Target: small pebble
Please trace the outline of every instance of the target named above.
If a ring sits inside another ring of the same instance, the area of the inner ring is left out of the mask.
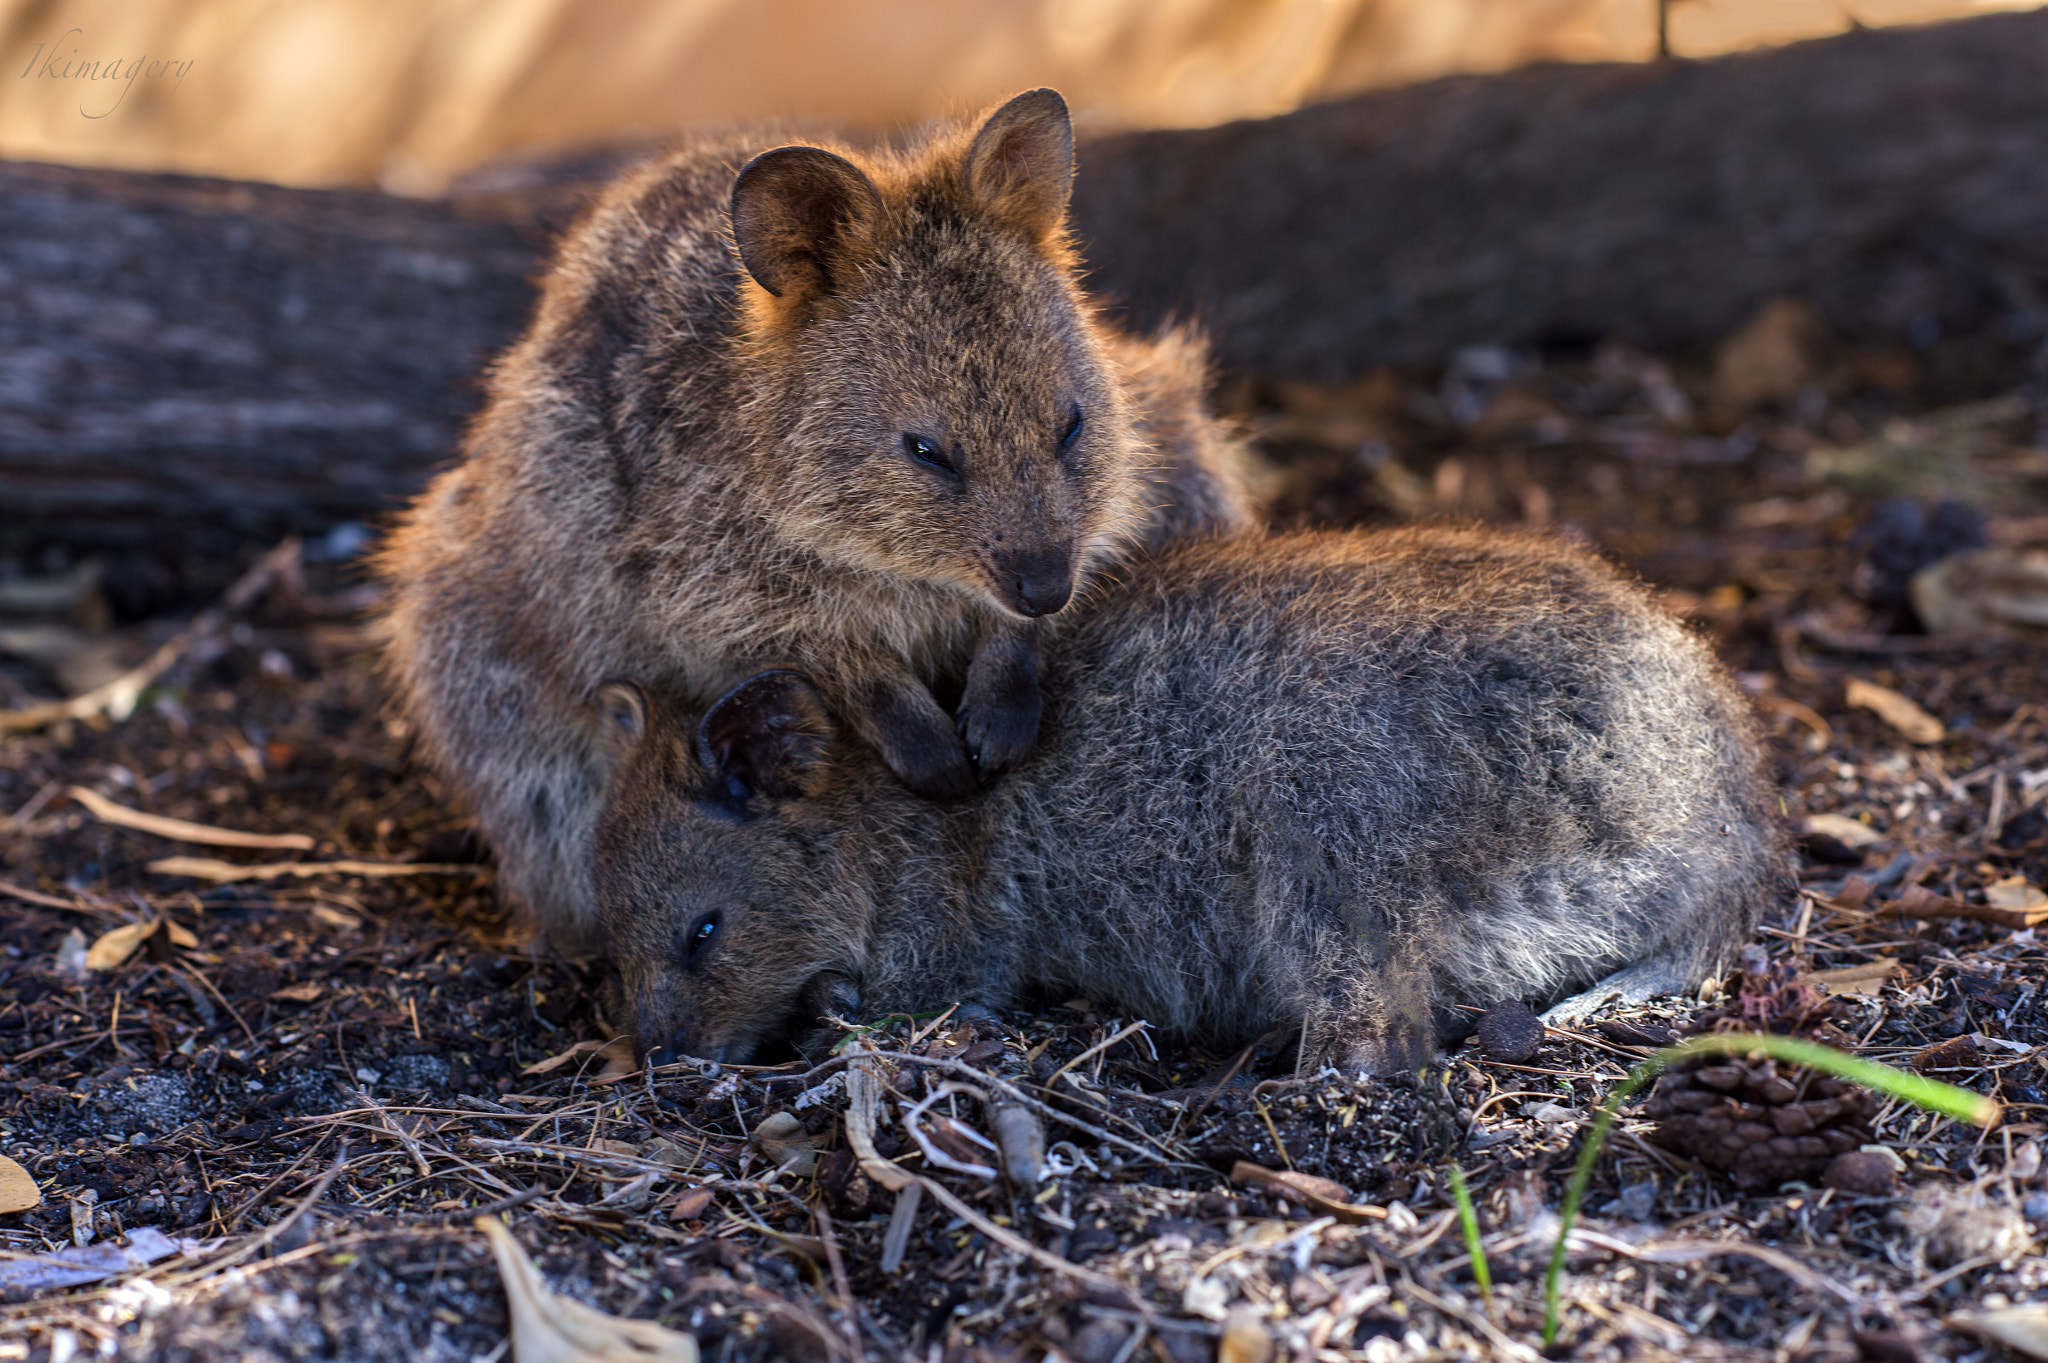
[[[1823,1177],[1824,1186],[1859,1196],[1878,1197],[1891,1195],[1897,1189],[1899,1169],[1897,1159],[1885,1150],[1854,1150],[1838,1155],[1829,1165]]]
[[[1490,1058],[1511,1063],[1525,1062],[1535,1056],[1544,1036],[1543,1024],[1526,1004],[1518,1000],[1508,1000],[1494,1006],[1483,1015],[1478,1025],[1478,1036],[1484,1053]]]

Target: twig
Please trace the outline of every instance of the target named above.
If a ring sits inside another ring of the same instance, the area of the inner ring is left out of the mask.
[[[1144,1029],[1149,1024],[1140,1020],[1128,1025],[1107,1038],[1083,1051],[1055,1070],[1043,1083],[1042,1087],[1049,1089],[1058,1078],[1087,1060],[1103,1052],[1129,1036]]]
[[[82,786],[72,785],[65,792],[101,821],[179,841],[211,846],[277,850],[313,850],[317,841],[306,834],[256,834],[147,813],[130,808]]]
[[[142,665],[90,691],[66,701],[43,703],[0,712],[0,735],[32,731],[67,720],[85,720],[102,714],[118,723],[130,717],[143,692],[202,640],[219,630],[230,615],[243,609],[280,577],[297,573],[300,541],[289,537],[265,555],[228,589],[219,604],[200,613],[192,622],[154,651]]]
[[[839,1307],[840,1324],[847,1341],[850,1359],[857,1363],[864,1357],[855,1310],[855,1300],[851,1292],[832,1218],[822,1198],[813,1204],[814,1220],[823,1244]]]
[[[421,875],[461,876],[487,874],[490,868],[472,864],[450,864],[381,862],[347,859],[318,862],[271,863],[244,866],[213,858],[176,856],[149,862],[145,868],[157,874],[206,880],[216,884],[287,877],[310,878],[326,875],[348,875],[364,877],[395,877]]]

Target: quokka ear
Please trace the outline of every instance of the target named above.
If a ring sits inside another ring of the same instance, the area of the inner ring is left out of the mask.
[[[807,676],[790,670],[773,670],[748,679],[722,697],[700,721],[696,743],[698,761],[727,794],[741,800],[756,792],[780,799],[806,794],[808,779],[821,767],[836,728],[822,696]]]
[[[837,268],[848,246],[875,224],[882,212],[882,198],[867,174],[841,156],[813,147],[791,146],[766,151],[752,159],[739,173],[732,192],[731,214],[735,240],[744,266],[756,282],[777,298],[800,299],[830,294],[840,283]]]
[[[1041,87],[1015,96],[993,113],[975,137],[966,162],[966,184],[974,200],[999,219],[1008,222],[1037,240],[1060,229],[1070,197],[1074,170],[1072,125],[1066,101],[1056,90]]]
[[[595,697],[599,715],[601,743],[616,756],[622,756],[636,748],[644,738],[648,727],[649,702],[644,690],[630,681],[611,681],[600,686]]]

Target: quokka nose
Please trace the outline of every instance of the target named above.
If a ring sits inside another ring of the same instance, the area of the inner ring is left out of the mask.
[[[1014,607],[1022,614],[1032,617],[1050,615],[1063,608],[1072,596],[1072,569],[1069,555],[1063,549],[1020,554],[1004,565],[1003,576]]]

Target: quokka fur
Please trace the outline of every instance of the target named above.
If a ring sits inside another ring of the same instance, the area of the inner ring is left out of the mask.
[[[1554,541],[1471,530],[1413,530],[1182,542],[1098,589],[1046,657],[1047,714],[1038,750],[1001,782],[956,805],[929,805],[902,789],[836,720],[826,696],[788,670],[753,677],[707,711],[617,686],[603,691],[623,765],[596,839],[595,877],[617,985],[615,1024],[632,1027],[639,1047],[734,1061],[827,1008],[848,1017],[1081,994],[1182,1036],[1232,1042],[1293,1019],[1304,1024],[1304,1059],[1375,1070],[1417,1059],[1428,1041],[1469,1031],[1457,1006],[1551,1000],[1599,981],[1632,997],[1697,984],[1745,942],[1787,871],[1747,706],[1704,647],[1635,585],[1592,556]]]
[[[451,780],[497,854],[502,885],[561,946],[589,947],[595,912],[587,874],[589,836],[610,776],[592,697],[601,679],[620,676],[706,703],[763,666],[802,667],[903,781],[931,797],[960,797],[1028,752],[1040,714],[1037,656],[1055,610],[1125,552],[1248,522],[1237,445],[1201,407],[1206,358],[1197,339],[1175,331],[1146,342],[1109,332],[1082,291],[1064,222],[1073,151],[1064,103],[1041,89],[902,152],[867,154],[741,136],[689,145],[607,191],[558,250],[528,334],[496,364],[461,463],[438,478],[401,519],[380,558],[391,587],[387,676],[431,763]],[[958,698],[957,723],[932,693]]]

